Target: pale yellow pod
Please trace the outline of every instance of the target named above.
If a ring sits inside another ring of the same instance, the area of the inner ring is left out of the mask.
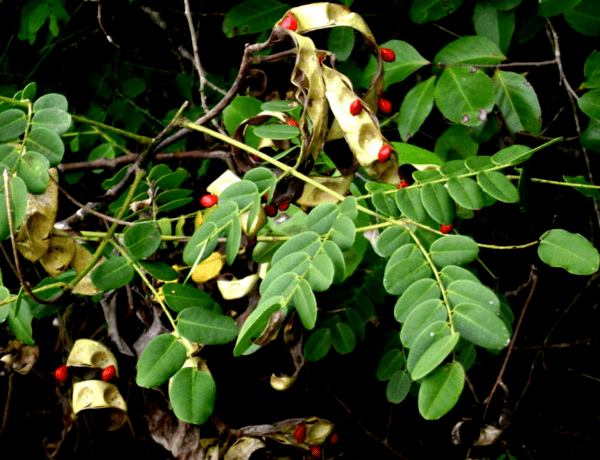
[[[74,383],[73,388],[73,398],[72,403],[73,411],[75,415],[84,410],[95,409],[103,409],[109,412],[108,417],[103,417],[96,419],[105,425],[99,427],[108,431],[112,431],[121,427],[127,420],[127,406],[117,387],[113,383],[96,380],[89,380]]]
[[[226,300],[239,299],[249,294],[259,282],[260,278],[257,274],[252,274],[240,279],[233,277],[233,279],[217,279],[217,286],[222,296]]]
[[[104,345],[96,341],[89,339],[77,339],[68,357],[66,365],[70,367],[85,367],[103,369],[112,365],[115,367],[115,373],[118,378],[119,373],[117,361],[113,353]]]

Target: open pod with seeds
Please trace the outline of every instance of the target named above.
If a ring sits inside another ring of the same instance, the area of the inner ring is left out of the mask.
[[[115,369],[115,374],[118,378],[118,366],[117,361],[114,355],[105,345],[90,339],[78,339],[74,344],[67,360],[66,365],[72,367],[84,367],[101,369],[105,369],[112,365]]]
[[[127,420],[127,406],[117,387],[113,383],[96,380],[88,380],[74,383],[73,388],[73,399],[72,404],[74,416],[84,410],[95,410],[90,415],[98,428],[109,431],[116,430],[122,426]]]

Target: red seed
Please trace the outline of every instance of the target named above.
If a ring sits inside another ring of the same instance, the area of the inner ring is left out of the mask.
[[[298,26],[297,20],[291,13],[287,13],[283,20],[281,21],[280,26],[280,27],[288,29],[295,32],[297,30]]]
[[[454,225],[455,224],[451,223],[448,225],[441,224],[440,226],[440,230],[443,234],[447,234],[451,233],[454,227]]]
[[[399,185],[398,184],[397,189],[405,188],[410,186],[410,184],[409,183],[405,181],[401,181]]]
[[[294,439],[295,439],[297,443],[302,443],[305,441],[306,437],[307,428],[305,424],[301,423],[296,429],[294,433]]]
[[[277,210],[274,205],[270,204],[263,207],[266,215],[269,217],[273,217],[277,214]]]
[[[213,194],[207,194],[202,197],[200,201],[200,204],[206,208],[214,206],[218,201],[218,196]]]
[[[313,456],[317,457],[321,457],[321,448],[318,446],[314,445],[309,447]]]
[[[350,104],[350,108],[349,108],[351,115],[356,116],[361,113],[362,109],[363,109],[361,100],[357,99]]]
[[[288,119],[286,122],[286,124],[292,126],[299,127],[298,123],[293,119]]]
[[[257,155],[253,154],[251,155],[253,160],[257,162],[260,162],[261,160]]]
[[[385,162],[390,158],[391,154],[391,147],[387,144],[384,143],[380,150],[378,154],[378,159],[380,163],[384,163]]]
[[[290,202],[288,201],[284,201],[280,203],[279,202],[278,208],[280,211],[284,211],[288,209],[290,205]]]
[[[116,372],[115,365],[111,365],[102,370],[102,380],[106,382],[110,380],[115,377]]]
[[[67,380],[68,376],[68,369],[66,365],[62,365],[54,371],[54,376],[57,381],[61,383],[65,382]]]
[[[395,59],[395,53],[393,50],[386,48],[381,48],[380,51],[383,60],[387,62],[393,62]]]
[[[329,440],[331,444],[335,444],[339,441],[339,437],[337,433],[333,433],[330,438]]]
[[[379,110],[380,111],[385,114],[390,114],[392,111],[392,105],[390,101],[386,99],[382,98],[381,97],[378,101],[377,105]]]

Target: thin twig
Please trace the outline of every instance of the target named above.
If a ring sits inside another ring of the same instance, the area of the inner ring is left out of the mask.
[[[196,34],[193,23],[190,7],[189,0],[184,0],[185,8],[185,16],[186,16],[190,33],[193,51],[193,62],[200,79],[200,92],[201,104],[206,113],[210,112],[207,102],[205,92],[205,88],[207,80],[205,70],[202,66],[200,61]],[[211,121],[213,125],[220,132],[224,134],[225,132],[222,127],[218,124],[214,118]]]
[[[52,182],[53,180],[59,189],[71,202],[80,207],[80,210],[77,212],[86,212],[96,216],[104,220],[126,226],[134,226],[133,223],[111,217],[96,211],[88,206],[83,204],[78,201],[59,185],[57,181],[50,175]]]
[[[484,420],[486,416],[495,392],[497,388],[502,382],[502,378],[506,369],[513,350],[515,345],[516,340],[524,319],[525,314],[531,302],[537,283],[537,277],[534,266],[532,266],[530,274],[531,282],[531,288],[522,310],[506,354],[503,364],[492,389],[488,397],[484,413]]]

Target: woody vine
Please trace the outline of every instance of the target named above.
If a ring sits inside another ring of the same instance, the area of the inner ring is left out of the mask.
[[[502,69],[506,58],[498,44],[481,34],[457,39],[440,49],[430,63],[411,44],[396,39],[379,45],[364,19],[341,4],[317,3],[284,10],[264,42],[246,46],[238,76],[219,102],[209,108],[204,91],[208,81],[194,40],[194,66],[200,79],[204,115],[193,121],[185,117],[187,104],[180,106],[160,133],[150,139],[70,112],[67,98],[54,92],[37,97],[35,84],[28,85],[12,97],[0,96],[0,166],[3,175],[0,197],[0,233],[21,289],[0,286],[0,316],[20,343],[35,345],[35,319],[57,314],[66,296],[108,297],[111,292],[138,282],[170,327],[153,331],[138,354],[136,384],[149,389],[166,385],[174,413],[181,421],[204,425],[213,413],[217,387],[202,353],[205,346],[232,344],[235,359],[258,352],[283,334],[294,363],[295,373],[271,378],[273,389],[286,390],[294,384],[306,361],[320,361],[330,352],[351,353],[365,334],[365,324],[375,315],[367,287],[352,288],[352,296],[335,309],[320,304],[316,295],[351,282],[368,244],[384,262],[378,275],[387,295],[395,297],[393,312],[398,332],[379,358],[375,378],[385,382],[387,399],[396,405],[415,393],[420,416],[431,421],[443,417],[456,405],[468,381],[467,373],[484,350],[497,354],[508,348],[507,361],[519,329],[507,299],[481,281],[478,271],[488,271],[479,249],[514,250],[535,246],[541,262],[583,276],[598,272],[599,252],[583,235],[556,228],[550,229],[533,242],[508,246],[481,243],[461,231],[462,223],[499,202],[519,206],[532,182],[574,188],[595,197],[598,187],[582,177],[553,181],[531,177],[526,166],[532,157],[566,139],[541,137],[541,109],[534,89],[523,75]],[[451,144],[464,136],[488,140],[498,118],[510,134],[527,133],[535,139],[536,146],[513,143],[489,155],[477,155],[464,146],[433,153],[407,142],[417,134],[435,106],[450,125],[443,137]],[[340,71],[335,52],[317,47],[310,33],[331,29],[359,34],[370,57],[361,78],[364,91],[359,91],[356,80]],[[333,424],[317,419],[294,421],[258,434],[298,448],[311,455],[333,435]],[[242,82],[251,77],[266,78],[252,67],[280,62],[291,64],[291,90],[281,99],[265,101],[239,94]],[[229,168],[196,197],[193,190],[181,188],[189,176],[183,168],[170,169],[164,159],[222,159]],[[119,168],[102,186],[106,193],[81,204],[70,194],[60,175],[85,169]],[[411,88],[397,114],[388,119],[393,107],[383,92],[428,65],[433,75]],[[579,109],[597,124],[593,93],[597,92],[598,51],[590,56],[585,87],[593,90],[576,99]],[[85,164],[63,163],[64,153],[88,134],[103,139]],[[163,151],[196,131],[219,148],[167,153]],[[49,276],[37,283],[28,278],[19,259],[41,264]],[[86,212],[106,221],[108,231],[90,231],[77,227]],[[240,279],[218,275],[241,260],[253,271]],[[57,207],[62,199],[73,201],[81,210],[57,222]],[[381,127],[396,121],[402,142],[387,141]],[[180,251],[178,262],[168,265],[160,259],[168,247]],[[231,34],[240,20],[233,8],[222,26]],[[116,362],[112,356],[103,368],[102,380],[113,380]],[[232,312],[227,300],[248,299],[246,312]],[[135,154],[115,138],[132,140],[145,148]],[[201,208],[177,217],[172,212],[200,202]],[[224,303],[218,304],[205,287],[215,284]],[[72,361],[71,366],[97,367],[94,363]],[[502,379],[502,370],[490,393],[490,401]],[[56,379],[69,382],[63,365]],[[231,446],[232,438],[218,445],[223,452]],[[557,40],[555,65],[560,65]]]

